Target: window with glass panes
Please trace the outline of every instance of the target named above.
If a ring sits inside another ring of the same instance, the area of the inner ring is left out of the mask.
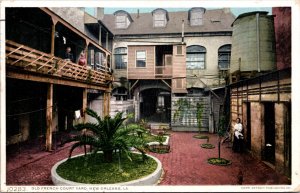
[[[218,51],[218,65],[220,70],[225,70],[229,69],[230,65],[231,49],[231,45],[223,45],[225,46],[221,46]]]
[[[154,15],[154,27],[165,27],[166,25],[166,18],[165,13],[157,13],[155,14]]]
[[[136,51],[136,67],[146,67],[146,51]]]
[[[116,28],[118,29],[127,28],[127,24],[126,21],[127,19],[125,15],[117,15],[116,18],[116,22],[115,20],[116,24]]]
[[[205,64],[206,52],[206,48],[202,46],[197,45],[193,45],[186,48],[186,61],[187,69],[205,69]]]
[[[117,48],[114,50],[115,64],[115,69],[127,69],[127,48],[125,47],[120,47],[122,48]]]
[[[202,21],[203,13],[199,11],[193,11],[195,12],[191,12],[191,16],[190,23],[191,26],[198,26],[203,24],[203,19]]]

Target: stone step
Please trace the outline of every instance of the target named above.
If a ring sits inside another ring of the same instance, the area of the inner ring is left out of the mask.
[[[169,123],[149,123],[151,127],[151,129],[170,129],[170,127]]]

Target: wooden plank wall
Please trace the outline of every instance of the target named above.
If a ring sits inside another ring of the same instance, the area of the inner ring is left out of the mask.
[[[261,103],[266,102],[291,102],[291,77],[283,77],[276,80],[265,80],[261,77],[260,84],[258,80],[257,83],[252,83],[249,81],[247,82],[245,81],[231,88],[231,104],[230,102],[231,110],[231,120],[236,120],[237,117],[240,117],[242,119],[246,117],[245,113],[243,109],[243,103],[248,102],[257,102]],[[232,126],[234,124],[232,121]]]
[[[155,46],[128,46],[128,79],[155,79]],[[146,51],[146,68],[136,67],[136,51]]]
[[[186,90],[186,47],[185,45],[174,45],[173,48],[173,66],[172,71],[173,69],[172,75],[173,73],[172,88],[172,92],[175,93],[184,93],[188,92]],[[181,53],[178,53],[179,50],[177,50],[179,46],[182,48]]]

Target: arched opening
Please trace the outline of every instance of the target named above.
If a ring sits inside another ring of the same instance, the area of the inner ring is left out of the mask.
[[[206,68],[206,48],[202,46],[198,45],[191,45],[193,46],[188,46],[186,49],[186,61],[187,69],[195,69],[202,70]]]
[[[171,118],[171,95],[170,91],[167,91],[163,89],[157,88],[151,88],[140,92],[139,98],[140,102],[140,118],[152,122],[157,122],[166,123],[170,122]]]

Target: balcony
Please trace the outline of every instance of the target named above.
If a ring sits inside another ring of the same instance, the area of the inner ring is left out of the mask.
[[[77,64],[43,52],[39,51],[18,43],[6,39],[6,61],[7,73],[11,70],[19,70],[36,74],[44,76],[51,76],[52,79],[65,79],[74,82],[80,82],[87,85],[83,87],[89,87],[90,84],[94,85],[94,88],[100,87],[104,88],[108,87],[108,83],[113,80],[112,76],[108,68],[101,68],[98,70],[92,70],[85,66],[81,66]]]
[[[158,78],[171,78],[172,76],[172,66],[156,66],[155,69],[155,77]]]

